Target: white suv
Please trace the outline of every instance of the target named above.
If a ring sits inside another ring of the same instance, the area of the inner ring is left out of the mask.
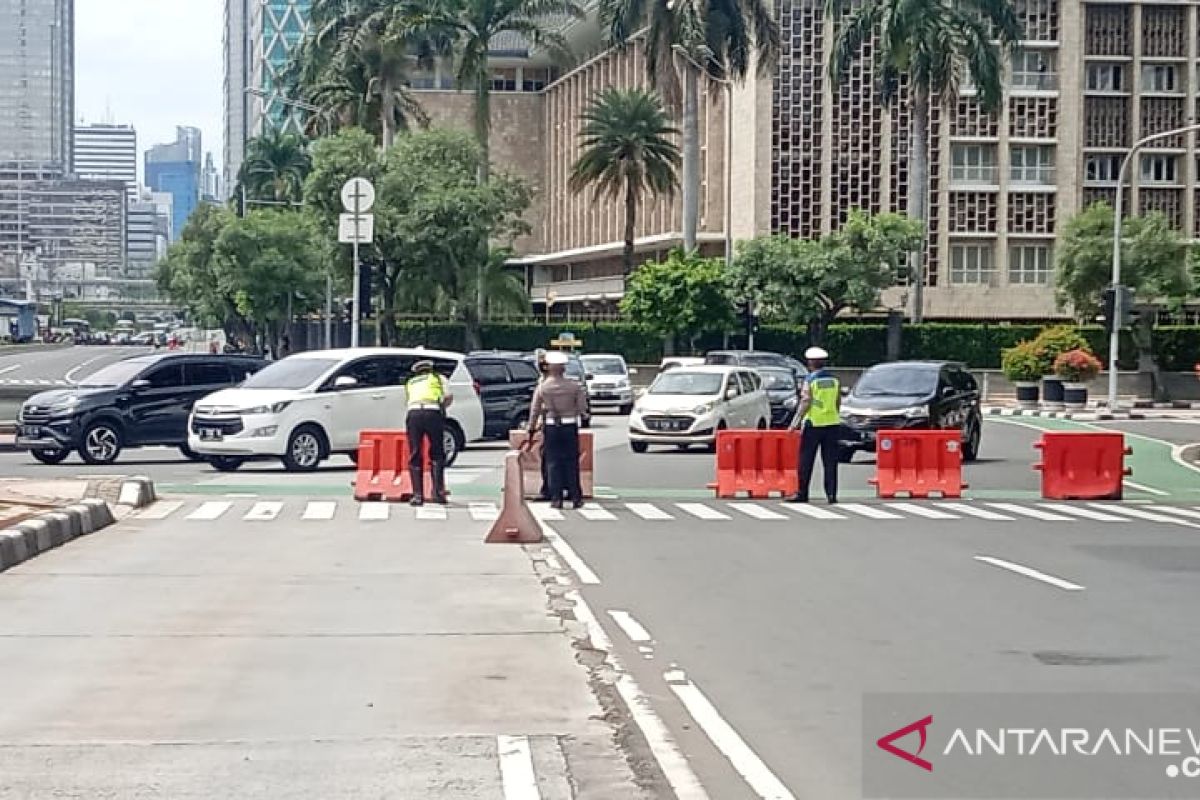
[[[630,377],[630,371],[621,355],[599,354],[587,354],[579,357],[586,371],[586,382],[591,409],[616,408],[620,414],[629,414],[633,405],[633,394]]]
[[[332,453],[356,454],[360,429],[404,429],[406,413],[406,384],[413,363],[421,359],[433,359],[437,371],[448,379],[454,400],[447,414],[445,443],[448,466],[468,442],[483,437],[483,411],[477,388],[459,353],[419,349],[361,348],[302,352],[267,366],[238,387],[217,392],[196,402],[188,426],[188,446],[222,471],[233,471],[249,459],[280,458],[288,471],[312,471]]]
[[[646,392],[637,401],[629,420],[629,439],[633,452],[644,453],[650,444],[674,445],[685,450],[692,444],[701,444],[715,450],[716,432],[721,429],[766,429],[771,418],[770,405],[760,377],[754,370],[733,366],[675,367],[660,374]]]

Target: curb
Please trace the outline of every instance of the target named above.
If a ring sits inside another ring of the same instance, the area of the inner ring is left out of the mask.
[[[22,522],[10,528],[0,531],[0,573],[40,554],[60,546],[72,540],[98,531],[115,523],[116,515],[108,503],[100,499],[86,499],[79,502]],[[140,508],[153,502],[156,498],[153,484],[147,477],[126,479],[121,485],[119,505],[131,508]]]
[[[1145,414],[1129,411],[1108,412],[1100,410],[1088,411],[1049,411],[1037,409],[1019,409],[999,407],[990,407],[985,409],[985,416],[1020,417],[1028,417],[1086,421],[1131,420],[1142,420],[1147,418]],[[1160,416],[1155,419],[1169,419],[1169,417]]]

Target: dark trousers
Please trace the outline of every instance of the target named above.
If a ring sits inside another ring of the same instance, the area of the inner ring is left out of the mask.
[[[445,426],[444,413],[435,409],[413,409],[408,412],[406,420],[406,432],[410,450],[409,468],[415,494],[423,497],[423,440],[428,438],[431,467],[434,483],[433,489],[436,495],[444,490],[442,479],[445,461],[444,442],[443,438]]]
[[[561,501],[565,492],[568,500],[575,502],[582,501],[582,492],[580,484],[578,427],[575,423],[565,425],[546,425],[544,429],[545,441],[543,452],[543,460],[546,465],[549,493],[551,501]]]
[[[839,442],[840,426],[836,425],[817,427],[805,425],[802,430],[799,498],[808,499],[812,476],[819,450],[821,455],[825,494],[828,499],[836,499],[838,487]]]

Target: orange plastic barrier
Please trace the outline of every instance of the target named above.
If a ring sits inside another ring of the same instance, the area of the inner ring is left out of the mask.
[[[717,498],[733,498],[745,494],[752,498],[766,498],[776,493],[782,496],[795,495],[799,488],[799,464],[800,432],[791,430],[718,430],[717,437],[716,481],[707,487],[715,489]]]
[[[534,434],[534,445],[527,452],[521,448],[529,434],[523,429],[512,429],[509,435],[509,446],[520,452],[520,462],[523,472],[523,486],[527,497],[536,497],[542,484],[541,457],[543,434],[541,429]],[[594,437],[591,431],[580,430],[578,435],[580,454],[580,484],[584,498],[591,499],[594,495]]]
[[[393,430],[360,430],[354,493],[355,500],[366,501],[407,501],[412,497],[413,489],[408,464],[410,453],[406,432]],[[424,481],[427,492],[432,490],[432,476],[427,441],[424,450]]]
[[[948,498],[961,498],[963,489],[969,486],[962,480],[961,431],[954,430],[882,430],[877,433],[877,475],[868,482],[877,487],[877,497],[891,498],[904,494],[914,498],[923,498],[937,495]]]
[[[524,497],[523,476],[519,453],[510,451],[505,457],[505,471],[501,510],[485,539],[485,543],[537,543],[543,540],[542,528],[533,515]]]
[[[1042,451],[1042,461],[1032,466],[1041,473],[1041,489],[1043,498],[1063,500],[1086,499],[1122,499],[1123,477],[1132,474],[1132,469],[1124,466],[1124,458],[1133,451],[1125,446],[1123,433],[1117,432],[1044,432],[1040,441],[1034,443],[1034,447]]]

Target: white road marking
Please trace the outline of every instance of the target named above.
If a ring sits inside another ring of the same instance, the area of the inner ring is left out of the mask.
[[[529,507],[535,518],[550,521],[561,521],[565,518],[561,510],[553,508],[543,503],[532,503]]]
[[[473,520],[478,521],[495,521],[499,515],[499,508],[493,503],[469,503],[469,513]]]
[[[844,503],[839,505],[840,509],[865,517],[873,519],[900,519],[904,517],[890,512],[876,506],[854,503]]]
[[[890,508],[906,511],[914,515],[930,519],[939,520],[960,519],[958,516],[915,503],[902,502],[888,504]]]
[[[1042,503],[1041,506],[1051,511],[1056,511],[1065,514],[1102,522],[1116,522],[1127,521],[1127,519],[1097,511],[1084,507],[1063,503]]]
[[[100,356],[96,356],[87,360],[74,367],[65,374],[64,377],[66,383],[75,383],[73,375],[85,367],[105,357],[102,355]]]
[[[845,516],[834,512],[829,509],[802,503],[786,503],[782,506],[789,511],[805,516],[821,520],[844,520],[848,518]]]
[[[10,372],[15,371],[20,369],[22,365],[16,364],[4,368],[0,368],[0,374],[6,374]]]
[[[542,796],[539,789],[534,769],[529,740],[526,736],[518,736],[498,735],[497,745],[504,800],[541,800]]]
[[[1084,586],[1039,571],[1029,567],[989,556],[980,556],[976,555],[975,560],[995,566],[1048,584],[1069,591],[1084,591]]]
[[[19,382],[24,385],[31,386],[36,385],[36,381],[29,379],[25,379]]]
[[[990,507],[1028,517],[1045,521],[1074,521],[1072,517],[1057,514],[1031,507],[1027,507],[1010,503],[994,503],[987,503]]]
[[[208,501],[201,504],[199,507],[185,518],[189,520],[210,521],[215,520],[222,516],[233,504],[226,501]]]
[[[53,385],[51,380],[45,379],[40,379],[37,381],[38,385],[48,386]]]
[[[668,521],[675,518],[651,503],[625,503],[626,507],[632,512],[643,519],[654,521]]]
[[[966,503],[956,502],[939,502],[936,506],[961,513],[971,516],[987,520],[996,521],[1014,521],[1013,517],[986,510]]]
[[[139,519],[150,520],[162,520],[179,510],[184,505],[183,501],[159,501],[139,511],[136,515]]]
[[[763,520],[781,520],[788,518],[784,515],[773,511],[763,506],[752,503],[735,503],[727,504],[732,508],[753,518]]]
[[[1088,505],[1100,510],[1147,521],[1162,522],[1190,527],[1199,527],[1193,523],[1177,518],[1124,505],[1092,503]]]
[[[771,800],[794,800],[794,796],[723,717],[695,684],[690,681],[686,683],[669,683],[670,687],[711,741],[726,757],[734,768],[745,780],[759,797]]]
[[[652,642],[653,638],[645,628],[633,618],[629,612],[621,610],[609,610],[608,614],[633,643]]]
[[[700,519],[713,521],[718,520],[728,520],[732,518],[701,503],[677,503],[676,506],[680,509]]]
[[[247,521],[272,521],[281,513],[283,506],[282,502],[265,501],[255,503],[249,512],[244,515],[243,519]]]
[[[417,520],[442,521],[447,520],[448,514],[446,506],[439,504],[417,506],[416,513]]]
[[[1158,496],[1169,496],[1169,492],[1164,491],[1154,488],[1127,479],[1123,479],[1123,484],[1131,489]]]
[[[387,521],[390,516],[390,504],[382,502],[364,502],[359,505],[359,511],[358,518],[362,521]]]
[[[1170,506],[1154,506],[1155,512],[1160,512],[1179,515],[1200,520],[1200,510],[1195,510]]]
[[[593,503],[586,503],[583,507],[579,509],[579,514],[589,521],[613,521],[617,519],[616,516],[609,511]]]
[[[302,516],[302,520],[318,521],[333,520],[337,507],[337,502],[323,501],[311,501],[307,503],[304,513]]]
[[[542,520],[537,520],[539,525],[542,529],[544,537],[548,540],[555,551],[576,575],[580,583],[587,585],[598,585],[601,581],[596,575],[561,536]]]

